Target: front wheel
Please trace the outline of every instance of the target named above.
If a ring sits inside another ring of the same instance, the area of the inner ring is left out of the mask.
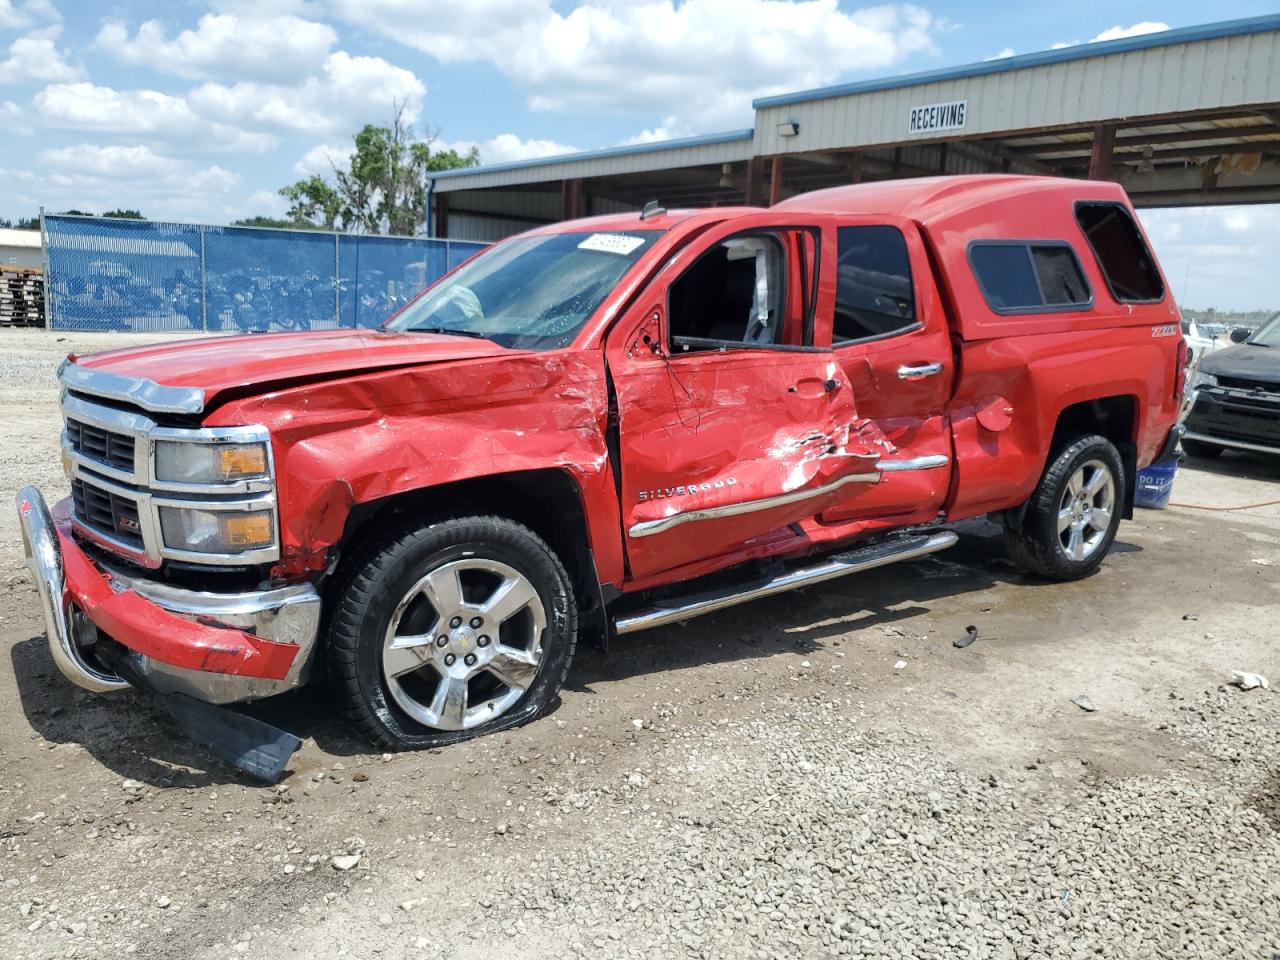
[[[519,725],[542,714],[554,703],[573,656],[577,631],[575,599],[569,577],[557,555],[529,529],[505,518],[478,516],[442,520],[370,545],[353,563],[340,586],[328,639],[332,677],[349,719],[374,744],[389,749],[417,749],[441,746]]]
[[[1033,493],[1019,522],[1005,514],[1006,538],[1012,559],[1029,573],[1055,580],[1075,580],[1095,572],[1111,547],[1119,525],[1125,479],[1123,463],[1115,446],[1103,436],[1093,435],[1077,439],[1054,456]]]

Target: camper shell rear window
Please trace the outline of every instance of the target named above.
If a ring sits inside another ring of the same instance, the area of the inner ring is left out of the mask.
[[[1113,298],[1119,303],[1139,303],[1158,302],[1164,298],[1164,284],[1154,258],[1127,208],[1121,203],[1097,201],[1078,201],[1075,205],[1075,218],[1092,251]]]

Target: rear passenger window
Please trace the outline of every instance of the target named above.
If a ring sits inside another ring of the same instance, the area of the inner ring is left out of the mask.
[[[1090,246],[1111,292],[1118,303],[1157,301],[1163,298],[1164,286],[1154,259],[1127,209],[1116,203],[1082,203],[1075,206],[1076,219]]]
[[[856,341],[890,336],[916,327],[916,314],[907,246],[901,231],[894,226],[843,226],[837,230],[837,286],[832,344],[839,345]]]
[[[1072,248],[1067,243],[1051,242],[995,241],[972,243],[969,250],[973,270],[989,306],[997,313],[1008,313],[1088,308],[1092,301],[1091,293]]]

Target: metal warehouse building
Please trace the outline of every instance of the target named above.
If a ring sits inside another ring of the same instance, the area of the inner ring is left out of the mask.
[[[812,189],[873,180],[941,174],[1009,172],[1117,179],[1141,207],[1280,202],[1280,14],[999,59],[960,67],[825,88],[756,100],[753,128],[719,134],[440,173],[430,181],[433,236],[490,241],[559,219],[637,209],[653,198],[670,207],[770,203]]]

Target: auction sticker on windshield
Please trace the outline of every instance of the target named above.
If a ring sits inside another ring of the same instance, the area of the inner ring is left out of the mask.
[[[612,253],[622,255],[629,255],[645,242],[645,238],[622,234],[604,233],[594,233],[577,245],[578,249]]]

